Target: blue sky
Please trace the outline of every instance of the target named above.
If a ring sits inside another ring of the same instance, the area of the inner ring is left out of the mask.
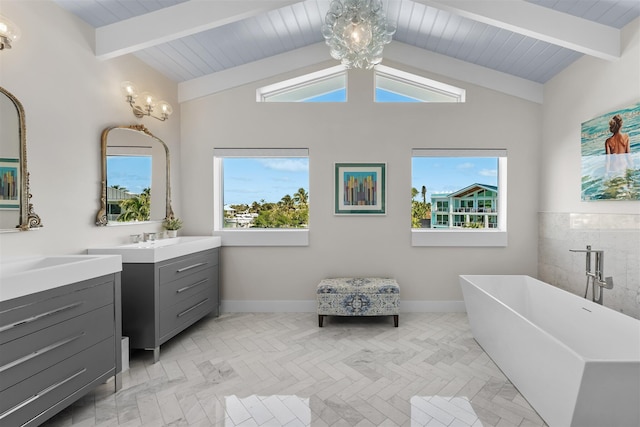
[[[421,101],[385,90],[376,87],[376,102],[402,102],[406,103],[421,102]],[[331,92],[308,99],[303,102],[346,102],[346,89],[341,89]]]
[[[307,158],[225,158],[223,167],[224,197],[224,205],[234,204],[250,204],[255,201],[259,203],[263,199],[267,202],[279,202],[286,194],[293,196],[301,187],[309,192],[309,181],[308,177],[309,163]]]
[[[151,182],[152,160],[151,156],[107,156],[107,186],[117,185],[127,188],[131,194],[140,194],[144,188],[151,188]]]

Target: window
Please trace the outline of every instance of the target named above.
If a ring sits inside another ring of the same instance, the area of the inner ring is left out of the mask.
[[[375,66],[375,85],[376,89],[375,102],[409,102],[454,103],[465,102],[466,90],[437,81],[382,65]]]
[[[346,102],[346,96],[347,74],[343,66],[330,67],[331,68],[312,73],[260,88],[256,92],[257,102]]]
[[[222,236],[222,244],[226,246],[299,246],[308,245],[309,210],[309,166],[308,149],[234,149],[220,148],[214,150],[214,235]]]
[[[411,221],[413,246],[506,246],[507,240],[506,192],[507,156],[506,150],[496,149],[413,149],[412,154],[412,216]]]

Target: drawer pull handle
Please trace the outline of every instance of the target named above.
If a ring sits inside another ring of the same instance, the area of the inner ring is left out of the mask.
[[[85,331],[77,335],[57,342],[49,345],[33,352],[27,355],[13,361],[0,367],[0,373],[41,355],[60,347],[70,343],[80,338],[85,335]]]
[[[178,314],[177,317],[181,317],[186,314],[197,308],[206,303],[209,299],[210,298],[205,298],[204,300],[198,303],[184,311]]]
[[[24,407],[43,396],[57,388],[72,380],[78,376],[86,372],[88,369],[84,368],[79,371],[65,379],[46,388],[39,392],[22,402],[15,406],[0,414],[0,420],[1,420]]]
[[[57,308],[53,310],[43,313],[37,315],[11,324],[0,327],[0,333],[10,329],[39,320],[46,317],[65,311],[72,309],[84,304],[84,301],[80,301],[75,303],[65,306]]]
[[[182,268],[177,270],[176,272],[179,273],[195,268],[200,266],[208,264],[208,262],[200,262],[202,263],[198,263]]]
[[[192,288],[207,282],[208,280],[209,279],[204,279],[195,283],[184,287],[177,290],[176,293],[181,293]]]

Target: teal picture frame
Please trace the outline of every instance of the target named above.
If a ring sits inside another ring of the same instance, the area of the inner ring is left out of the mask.
[[[386,163],[335,163],[334,168],[334,215],[386,215]]]
[[[0,210],[20,210],[20,205],[21,189],[20,162],[18,158],[0,158]]]

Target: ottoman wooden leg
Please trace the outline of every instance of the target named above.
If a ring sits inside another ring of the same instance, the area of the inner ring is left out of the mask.
[[[318,315],[318,319],[319,327],[323,327],[323,325],[324,315]]]
[[[394,326],[397,327],[399,326],[399,315],[395,315],[393,316],[394,318]]]

